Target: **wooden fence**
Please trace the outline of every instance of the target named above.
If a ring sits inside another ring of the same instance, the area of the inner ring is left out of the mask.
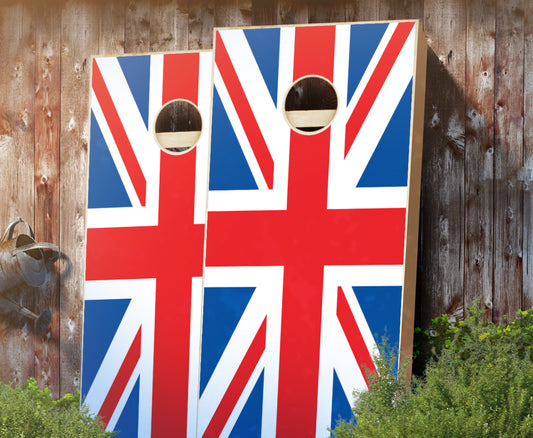
[[[529,187],[533,180],[533,58],[533,1],[529,0],[206,0],[122,0],[48,1],[0,0],[0,227],[5,227],[14,217],[23,217],[34,226],[38,239],[58,244],[65,255],[44,288],[18,292],[15,298],[37,312],[49,307],[53,314],[51,329],[43,336],[35,336],[29,323],[17,315],[0,313],[0,381],[20,382],[33,375],[56,394],[75,391],[80,385],[80,377],[89,122],[90,60],[95,55],[212,48],[212,27],[402,19],[420,18],[430,48],[428,57],[417,299],[417,324],[426,326],[432,317],[447,312],[460,317],[475,297],[480,297],[495,322],[533,304],[533,191]]]

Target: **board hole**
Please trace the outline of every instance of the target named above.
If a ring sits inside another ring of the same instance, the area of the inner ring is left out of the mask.
[[[309,135],[316,134],[323,131],[330,125],[336,114],[338,103],[337,94],[331,82],[325,78],[320,76],[306,76],[295,81],[289,89],[286,95],[284,103],[284,114],[287,121],[292,129],[300,133]]]
[[[161,108],[155,119],[154,133],[156,141],[162,150],[167,153],[176,155],[185,153],[192,149],[198,142],[202,129],[202,119],[199,111],[196,105],[185,99],[177,99],[168,102]]]

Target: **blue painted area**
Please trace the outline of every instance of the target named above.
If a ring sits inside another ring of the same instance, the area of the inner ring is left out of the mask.
[[[229,436],[231,438],[261,438],[262,411],[264,380],[264,371],[263,371],[257,381],[236,422]]]
[[[116,332],[131,300],[129,299],[117,299],[115,300],[86,300],[84,312],[83,351],[82,395],[85,396],[88,392],[93,381]]]
[[[201,363],[200,378],[200,393],[201,395],[210,378],[248,303],[255,289],[252,287],[241,287],[239,288],[204,288],[204,295]]]
[[[277,105],[278,81],[279,58],[280,40],[280,28],[259,28],[257,29],[247,29],[243,31],[254,55],[256,61],[275,105]]]
[[[93,112],[91,110],[91,118],[89,164],[89,179],[88,202],[88,208],[128,207],[132,205],[119,174]]]
[[[367,287],[353,287],[354,292],[364,314],[370,329],[377,343],[381,344],[384,337],[387,337],[387,345],[397,349],[399,346],[399,341],[401,318],[401,308],[402,286],[369,286]]]
[[[388,23],[378,23],[374,24],[357,24],[351,25],[350,32],[349,67],[348,80],[348,89],[347,102],[349,103],[377,48],[388,26]]]
[[[412,81],[411,81],[405,91],[403,96],[375,150],[357,186],[358,187],[406,187],[408,179],[409,144],[411,115]]]
[[[332,430],[340,419],[348,421],[353,417],[350,403],[346,396],[339,379],[335,370],[334,369],[333,378],[332,408],[331,425]]]
[[[119,432],[118,436],[122,438],[138,438],[139,404],[139,380],[138,378],[117,423],[114,430]]]
[[[145,123],[146,129],[148,129],[149,97],[150,73],[150,55],[145,55],[143,56],[132,56],[116,57],[122,69],[129,87],[136,102],[140,113]]]
[[[215,87],[213,97],[212,126],[209,190],[249,190],[258,188],[230,122],[217,91]]]

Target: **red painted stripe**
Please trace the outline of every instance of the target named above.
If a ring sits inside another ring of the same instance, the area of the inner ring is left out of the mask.
[[[351,310],[341,287],[338,288],[337,305],[337,315],[338,319],[350,346],[353,354],[364,377],[367,385],[369,385],[369,374],[376,374],[376,367],[356,321]]]
[[[234,376],[207,428],[203,436],[205,438],[212,438],[219,437],[233,410],[238,400],[250,378],[265,348],[266,340],[266,326],[267,320],[265,318],[246,354]]]
[[[135,367],[139,361],[141,349],[141,336],[142,326],[138,331],[122,364],[108,393],[98,413],[106,427],[115,410],[125,389]]]
[[[174,54],[164,55],[163,68],[163,90],[162,103],[164,104],[173,99],[185,99],[197,105],[198,101],[199,55],[199,53],[185,53],[183,54]]]
[[[247,137],[269,189],[273,188],[274,165],[273,160],[249,103],[226,49],[218,31],[216,37],[215,61],[222,77]]]
[[[93,62],[92,88],[97,98],[123,161],[129,176],[142,206],[146,206],[146,180],[121,121],[97,63],[95,58]]]
[[[345,158],[348,153],[380,91],[403,47],[414,25],[414,22],[403,22],[398,24],[387,46],[372,75],[346,125],[345,148]]]
[[[336,26],[331,25],[329,26],[323,26],[297,27],[295,30],[295,45],[293,75],[293,80],[296,80],[303,76],[310,75],[318,75],[324,77],[333,82],[334,55]]]

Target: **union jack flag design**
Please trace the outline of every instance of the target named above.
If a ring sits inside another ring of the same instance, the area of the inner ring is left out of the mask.
[[[200,340],[200,314],[194,314],[201,302],[206,210],[208,159],[208,143],[211,101],[210,91],[212,62],[212,52],[187,53],[97,58],[93,59],[86,276],[82,376],[82,394],[91,411],[104,418],[108,430],[120,430],[123,437],[148,437],[195,436]],[[181,155],[171,155],[162,151],[156,143],[153,131],[156,115],[164,104],[175,99],[183,99],[197,105],[203,120],[203,130],[196,147]]]
[[[200,380],[198,415],[198,436],[292,437],[296,424],[299,436],[329,436],[327,428],[335,425],[336,418],[349,416],[353,390],[367,388],[365,369],[376,370],[372,358],[381,335],[386,334],[391,345],[399,345],[405,273],[404,259],[412,119],[414,67],[418,25],[414,22],[352,24],[218,30],[215,34],[212,122]],[[290,129],[284,117],[284,97],[293,83],[306,76],[320,76],[330,82],[336,91],[338,107],[330,127],[310,136]]]

